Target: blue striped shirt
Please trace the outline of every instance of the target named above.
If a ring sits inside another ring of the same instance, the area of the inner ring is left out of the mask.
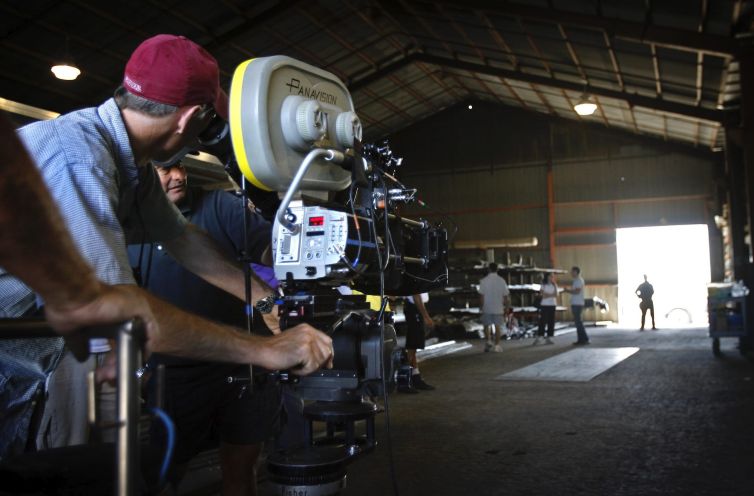
[[[135,284],[126,249],[126,243],[170,240],[181,234],[187,222],[163,193],[153,166],[137,168],[123,118],[114,100],[110,99],[102,105],[73,112],[53,120],[37,122],[21,128],[18,133],[40,170],[47,186],[60,211],[78,249],[93,268],[97,277],[107,284]],[[5,412],[0,427],[0,459],[23,446],[31,413],[30,398],[54,369],[63,349],[62,338],[44,340],[0,341],[0,411]],[[0,268],[0,317],[18,317],[33,309],[36,298],[31,289]]]

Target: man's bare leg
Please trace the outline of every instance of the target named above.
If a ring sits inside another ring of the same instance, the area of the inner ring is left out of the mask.
[[[418,364],[416,356],[416,350],[407,349],[406,351],[409,364],[413,369],[417,369],[418,368]]]
[[[502,347],[500,345],[502,331],[501,326],[500,326],[496,324],[494,325],[495,333],[495,344],[493,350],[496,352],[500,352],[502,351]]]
[[[413,373],[412,378],[413,387],[418,390],[433,390],[436,388],[428,384],[422,379],[421,374],[419,370],[416,352],[416,350],[412,350],[406,349],[407,357],[410,365],[413,369]]]
[[[262,449],[263,443],[248,445],[236,445],[225,443],[221,443],[220,450],[220,456],[222,475],[222,483],[223,489],[222,494],[225,496],[257,496],[257,491],[256,479],[257,477],[256,464]]]
[[[484,326],[485,341],[484,348],[485,352],[487,352],[491,350],[493,345],[492,344],[492,336],[491,338],[492,331],[491,326],[487,325]]]

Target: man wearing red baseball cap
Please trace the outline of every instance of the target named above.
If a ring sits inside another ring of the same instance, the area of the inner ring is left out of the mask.
[[[220,89],[218,64],[209,53],[183,36],[159,35],[144,41],[134,52],[127,64],[122,85],[102,106],[72,112],[53,120],[33,123],[17,131],[35,162],[82,256],[91,265],[100,281],[114,285],[133,285],[138,283],[125,251],[128,243],[160,242],[176,260],[207,281],[244,300],[245,296],[243,270],[203,231],[191,225],[166,198],[151,162],[167,162],[178,158],[197,144],[198,137],[215,115],[227,116],[227,95]],[[79,365],[65,349],[62,340],[52,340],[27,348],[21,357],[18,349],[0,342],[0,376],[13,377],[15,391],[0,400],[13,405],[13,410],[0,403],[0,411],[11,412],[0,421],[0,458],[23,450],[29,436],[35,401],[48,383],[51,390],[38,438],[42,447],[62,446],[87,442],[86,415],[76,409],[86,405],[84,393],[85,374],[94,364]],[[332,342],[328,336],[304,324],[270,338],[248,335],[237,329],[204,320],[144,293],[160,328],[149,335],[148,350],[198,359],[256,364],[271,370],[292,369],[303,375],[332,364]],[[44,304],[30,288],[0,268],[0,317],[16,317],[38,313]],[[262,281],[254,279],[252,287],[255,302],[274,293]]]
[[[216,61],[206,50],[184,37],[163,34],[150,38],[136,48],[126,66],[123,85],[130,93],[155,102],[176,106],[211,104],[215,110],[223,119],[227,120],[228,104],[227,94],[220,88],[218,66]]]
[[[228,107],[228,96],[220,87],[217,61],[203,48],[183,36],[157,35],[138,46],[131,56],[126,66],[122,85],[115,93],[115,100],[126,122],[135,121],[136,129],[129,129],[137,162],[140,149],[154,162],[175,162],[197,145],[197,138],[216,114],[227,121]],[[131,111],[153,117],[152,122],[140,129],[141,120],[134,119]],[[156,137],[153,133],[156,128],[159,132]],[[146,137],[139,130],[146,132]]]

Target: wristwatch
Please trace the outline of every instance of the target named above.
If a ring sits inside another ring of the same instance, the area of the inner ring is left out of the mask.
[[[272,310],[275,304],[275,295],[269,295],[260,299],[255,303],[254,308],[259,312],[263,314],[269,314]]]

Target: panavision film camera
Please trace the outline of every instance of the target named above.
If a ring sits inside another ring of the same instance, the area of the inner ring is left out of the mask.
[[[447,280],[447,232],[441,226],[400,216],[400,208],[415,200],[416,192],[395,179],[395,169],[401,164],[386,144],[366,145],[361,142],[362,128],[346,86],[334,75],[286,56],[251,59],[237,67],[231,85],[229,126],[219,122],[201,137],[206,149],[226,162],[226,169],[255,204],[268,204],[272,195],[276,201],[272,242],[275,277],[280,281],[282,293],[279,303],[282,330],[304,321],[332,335],[335,354],[334,367],[299,379],[295,389],[307,403],[303,412],[310,426],[300,448],[272,454],[268,459],[268,471],[282,494],[326,495],[339,493],[345,484],[345,467],[351,460],[375,447],[374,417],[378,406],[364,399],[387,394],[393,384],[398,356],[395,332],[385,308],[385,296],[408,296],[442,286]],[[383,295],[381,310],[372,311],[363,295]],[[314,421],[326,424],[325,436],[314,436]],[[364,421],[364,433],[357,433],[358,421]]]

